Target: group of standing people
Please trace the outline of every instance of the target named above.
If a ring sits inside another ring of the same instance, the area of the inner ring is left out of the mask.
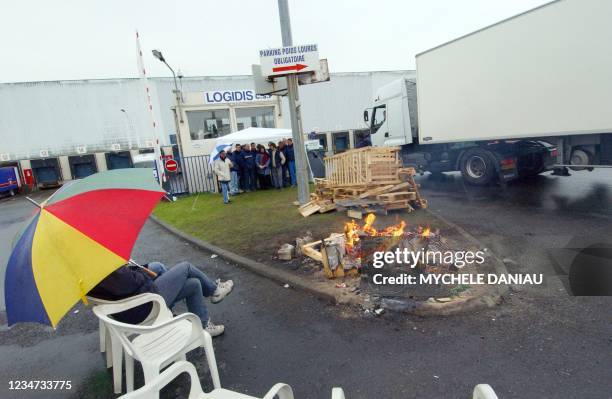
[[[221,151],[218,158],[214,163],[213,169],[218,178],[225,203],[230,203],[229,196],[260,189],[276,188],[280,189],[284,187],[296,185],[295,155],[292,138],[277,142],[269,142],[266,149],[265,145],[252,143],[243,145],[237,144],[227,152]]]

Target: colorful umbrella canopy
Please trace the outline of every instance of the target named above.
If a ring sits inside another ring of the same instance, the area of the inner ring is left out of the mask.
[[[155,205],[165,193],[155,181],[150,169],[117,169],[98,173],[63,187],[42,204],[38,211],[17,239],[7,266],[5,278],[5,297],[8,325],[20,322],[37,322],[55,327],[59,321],[79,299],[85,300],[85,295],[106,276],[129,261],[132,248],[143,225]]]
[[[231,142],[227,142],[225,143],[217,144],[213,150],[210,155],[209,162],[209,164],[212,164],[215,160],[219,158],[219,155],[221,151],[225,151],[229,148],[231,148],[232,144]]]

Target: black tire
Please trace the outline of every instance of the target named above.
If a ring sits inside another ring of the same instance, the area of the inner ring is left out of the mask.
[[[465,181],[469,184],[480,186],[488,185],[497,175],[493,157],[489,152],[478,148],[474,148],[465,152],[461,158],[460,165],[460,170]]]

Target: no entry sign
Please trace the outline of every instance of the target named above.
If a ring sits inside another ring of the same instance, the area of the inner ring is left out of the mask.
[[[319,57],[317,44],[309,44],[307,45],[300,45],[270,49],[260,50],[261,71],[263,76],[275,76],[315,71],[319,69]]]
[[[167,172],[176,172],[178,168],[178,163],[173,159],[167,159],[165,162],[164,166]]]

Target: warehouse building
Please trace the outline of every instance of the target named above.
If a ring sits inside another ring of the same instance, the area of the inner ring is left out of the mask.
[[[14,83],[0,84],[0,166],[18,166],[25,180],[40,186],[56,184],[104,170],[135,166],[143,155],[152,152],[157,139],[167,156],[197,157],[209,154],[215,139],[229,133],[249,127],[291,127],[286,98],[274,96],[257,96],[251,76],[217,76],[213,77],[187,77],[178,80],[182,99],[179,113],[172,78],[150,78],[148,82],[153,112],[148,108],[143,81],[134,78]],[[414,71],[333,73],[329,82],[300,86],[303,133],[315,134],[328,155],[356,146],[367,127],[362,118],[363,110],[370,106],[373,94],[377,88],[395,79],[414,76]],[[177,140],[177,124],[182,132]]]

